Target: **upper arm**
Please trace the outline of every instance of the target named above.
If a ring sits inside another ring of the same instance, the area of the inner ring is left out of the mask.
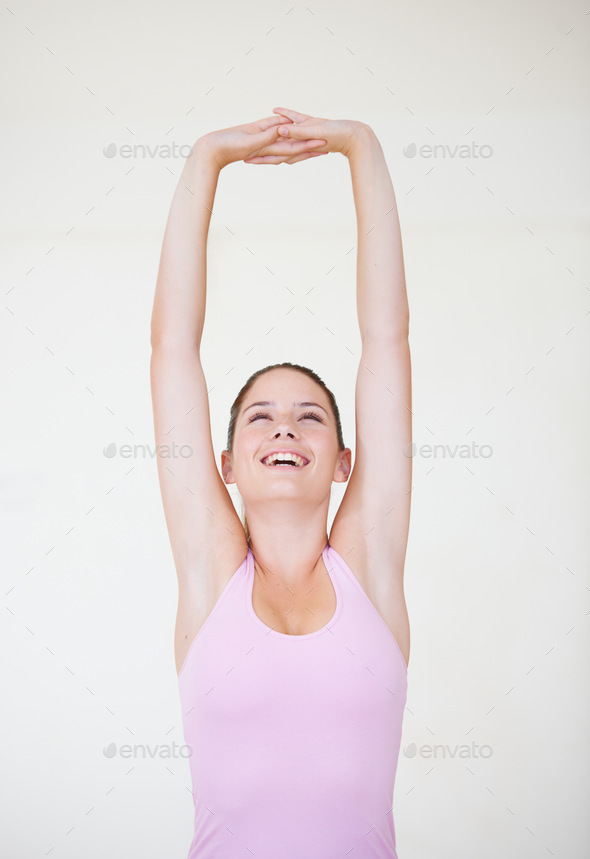
[[[216,589],[214,575],[220,568],[220,559],[243,558],[248,550],[245,533],[225,484],[216,466],[211,434],[207,387],[197,346],[158,345],[152,349],[150,372],[159,482],[169,536],[180,586],[193,591],[195,586]]]
[[[331,529],[337,532],[342,545],[351,551],[374,593],[388,593],[392,589],[403,590],[403,574],[409,527],[412,469],[411,446],[411,384],[410,351],[407,336],[387,338],[367,336],[363,341],[355,394],[356,434],[356,452],[354,465],[347,488]]]

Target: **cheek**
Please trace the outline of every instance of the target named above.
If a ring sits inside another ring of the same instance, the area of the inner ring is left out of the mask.
[[[250,428],[250,431],[244,434],[240,441],[238,449],[240,458],[245,462],[251,460],[261,448],[263,444],[263,435],[259,430],[258,432]]]
[[[325,439],[318,439],[311,445],[317,460],[319,460],[321,467],[330,470],[333,468],[333,463],[336,461],[338,453],[337,447],[335,447],[331,440],[329,440]]]

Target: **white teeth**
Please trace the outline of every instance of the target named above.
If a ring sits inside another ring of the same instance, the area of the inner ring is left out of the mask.
[[[304,459],[295,454],[289,453],[274,453],[262,460],[263,464],[270,465],[277,461],[280,462],[290,461],[295,463],[298,467],[302,467],[306,464]]]

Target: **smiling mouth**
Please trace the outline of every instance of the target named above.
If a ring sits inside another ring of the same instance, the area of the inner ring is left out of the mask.
[[[270,463],[265,461],[265,460],[275,455],[272,454],[260,460],[261,464],[269,468],[274,468],[293,469],[300,470],[309,464],[309,460],[299,455],[296,455],[296,459],[291,459],[287,458],[281,459],[276,458]]]

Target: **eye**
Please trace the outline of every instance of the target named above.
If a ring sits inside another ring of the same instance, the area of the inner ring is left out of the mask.
[[[309,412],[301,416],[304,418],[311,418],[323,423],[322,418],[315,413]],[[264,413],[257,413],[250,417],[248,421],[250,423],[260,418],[268,418],[268,414]]]

